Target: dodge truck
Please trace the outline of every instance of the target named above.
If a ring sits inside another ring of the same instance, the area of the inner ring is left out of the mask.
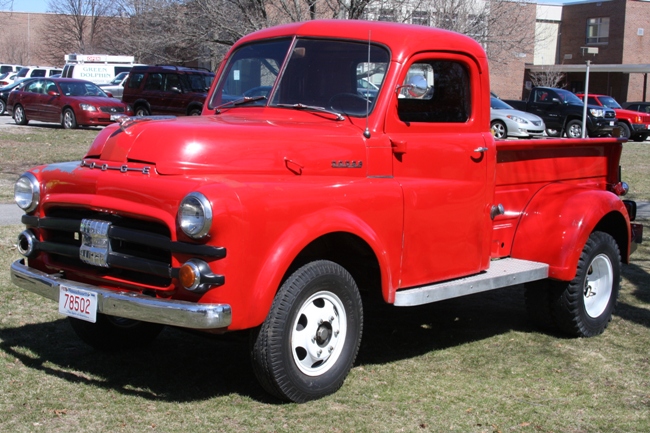
[[[535,114],[544,120],[546,127],[546,134],[551,137],[558,137],[565,136],[571,138],[582,138],[582,121],[584,109],[583,101],[573,93],[565,89],[545,87],[535,87],[530,93],[527,101],[517,101],[507,100],[506,102],[516,109]],[[597,137],[617,134],[618,123],[614,110],[601,106],[588,104],[586,120],[586,134],[590,137]]]
[[[25,212],[17,245],[23,257],[10,265],[14,284],[56,302],[82,341],[100,350],[119,350],[151,344],[164,325],[216,334],[240,331],[250,332],[250,353],[254,372],[264,390],[281,399],[302,402],[329,395],[341,387],[358,354],[364,324],[363,305],[368,296],[399,307],[415,306],[523,283],[531,317],[573,337],[592,337],[606,330],[617,300],[622,267],[641,240],[642,226],[635,222],[636,203],[621,199],[628,187],[620,178],[619,160],[624,139],[614,138],[495,141],[490,131],[490,84],[486,53],[474,39],[443,30],[395,23],[333,20],[289,24],[252,33],[235,44],[221,63],[201,116],[179,118],[127,117],[100,131],[81,161],[37,166],[19,177],[15,185],[15,201]],[[359,90],[359,79],[373,84],[377,92]]]

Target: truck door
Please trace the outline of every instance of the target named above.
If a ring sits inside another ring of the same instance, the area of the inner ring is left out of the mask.
[[[561,130],[564,126],[564,111],[562,105],[562,101],[558,94],[550,89],[541,87],[543,88],[535,88],[531,93],[528,106],[530,112],[542,118],[545,122],[545,126],[549,129]]]
[[[489,241],[485,242],[490,224],[488,204],[493,194],[493,180],[488,178],[488,166],[493,171],[495,158],[492,138],[489,132],[489,113],[479,113],[479,102],[489,89],[480,87],[479,67],[472,59],[456,54],[429,54],[416,56],[404,70],[386,118],[386,131],[393,147],[393,175],[404,190],[404,230],[401,287],[411,287],[477,273],[487,268],[489,261]]]

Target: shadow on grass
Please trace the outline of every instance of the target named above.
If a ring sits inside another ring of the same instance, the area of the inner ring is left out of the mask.
[[[623,268],[623,276],[631,283],[634,288],[632,295],[640,302],[646,304],[650,304],[650,274],[642,267],[634,263],[631,263]],[[644,326],[650,329],[650,310],[619,302],[615,314],[624,319]]]
[[[274,398],[269,397],[257,383],[248,356],[248,333],[236,333],[215,337],[206,337],[167,327],[150,347],[141,350],[117,353],[104,353],[93,350],[78,339],[65,318],[51,322],[26,325],[14,328],[0,329],[0,350],[16,358],[27,367],[70,381],[153,400],[174,401],[198,401],[235,393],[265,403],[278,403]],[[521,288],[510,288],[414,308],[399,308],[373,302],[365,307],[364,334],[357,364],[382,364],[413,357],[432,351],[490,337],[513,330],[530,331],[525,312]]]

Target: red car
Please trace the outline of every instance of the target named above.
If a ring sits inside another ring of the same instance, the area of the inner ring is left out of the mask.
[[[18,125],[25,125],[31,120],[59,123],[66,129],[73,129],[83,125],[104,126],[113,123],[116,115],[122,114],[131,115],[125,104],[106,93],[93,83],[84,80],[61,78],[39,78],[10,93],[7,102],[7,110]]]

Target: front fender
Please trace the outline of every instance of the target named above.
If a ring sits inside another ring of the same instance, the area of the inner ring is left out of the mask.
[[[399,255],[391,257],[389,253],[391,246],[387,245],[379,234],[359,216],[344,208],[330,208],[320,210],[304,217],[287,227],[271,248],[272,254],[266,257],[253,287],[254,293],[251,299],[251,304],[257,307],[248,311],[250,315],[247,322],[259,324],[263,322],[270,308],[276,293],[286,272],[300,252],[312,242],[322,236],[336,232],[348,233],[360,238],[373,250],[381,271],[382,291],[384,298],[389,302],[393,302],[396,286],[392,283],[397,280],[398,275],[390,272],[399,269],[399,263],[394,263],[393,257],[399,259]]]
[[[629,218],[623,202],[614,194],[608,191],[583,188],[561,183],[556,183],[547,186],[537,193],[526,207],[516,230],[511,257],[541,262],[549,264],[549,277],[559,280],[570,281],[575,277],[579,257],[590,234],[600,225],[601,229],[609,232],[618,240],[622,256],[627,257],[629,247],[625,240],[629,238]],[[623,236],[616,234],[622,232]]]

